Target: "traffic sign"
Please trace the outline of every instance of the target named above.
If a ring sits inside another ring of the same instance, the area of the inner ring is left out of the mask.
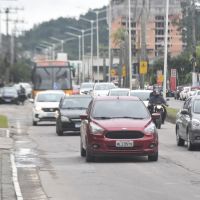
[[[122,77],[126,77],[126,67],[127,66],[123,65],[122,70]]]
[[[140,61],[140,74],[147,74],[147,61]]]
[[[116,76],[116,72],[115,69],[111,69],[111,77],[115,77]]]

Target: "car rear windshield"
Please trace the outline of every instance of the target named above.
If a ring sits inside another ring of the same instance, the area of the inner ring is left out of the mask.
[[[91,100],[91,98],[89,97],[87,98],[68,98],[64,99],[62,104],[61,107],[63,109],[87,109],[89,104]]]
[[[92,117],[97,118],[130,118],[141,119],[145,119],[150,117],[149,113],[146,108],[144,104],[140,101],[132,100],[120,100],[104,101],[100,100],[102,101],[97,101],[94,106],[92,113]]]
[[[119,91],[110,91],[109,96],[128,96],[129,92],[130,91],[127,91],[123,90],[125,91],[121,90],[123,91],[117,90]]]
[[[114,84],[99,84],[95,86],[95,90],[109,90],[115,88]]]
[[[64,95],[65,94],[60,93],[62,94],[56,94],[50,93],[46,94],[48,93],[44,94],[39,94],[37,98],[37,102],[59,102],[60,100]]]
[[[150,99],[150,92],[131,92],[130,96],[136,96],[142,100],[142,101],[146,101]]]
[[[85,83],[81,85],[81,89],[88,88],[93,88],[94,84],[95,83]]]
[[[200,100],[196,100],[194,101],[194,105],[193,112],[196,113],[200,113]]]

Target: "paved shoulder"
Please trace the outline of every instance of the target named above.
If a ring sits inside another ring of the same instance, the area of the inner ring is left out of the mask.
[[[11,138],[8,137],[7,132],[5,129],[0,129],[0,200],[17,200],[13,183],[12,174],[12,167],[11,163],[10,156],[12,145],[13,142]]]

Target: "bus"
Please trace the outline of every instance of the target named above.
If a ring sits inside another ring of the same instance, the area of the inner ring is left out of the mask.
[[[42,61],[34,63],[34,65],[32,73],[32,79],[33,87],[32,94],[33,98],[34,98],[37,92],[47,90],[62,90],[67,94],[71,95],[72,93],[72,82],[73,72],[68,61]]]

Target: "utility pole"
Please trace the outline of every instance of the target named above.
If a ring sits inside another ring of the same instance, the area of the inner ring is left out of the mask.
[[[142,14],[141,19],[141,53],[140,62],[143,61],[147,61],[146,43],[146,22],[147,18],[146,14],[147,14],[146,4],[146,0],[143,0]],[[144,88],[144,74],[141,74],[140,72],[140,86],[143,90]]]
[[[168,59],[167,61],[168,53],[168,26],[169,16],[168,18],[169,12],[169,0],[166,0],[166,10],[165,25],[165,37],[164,52],[164,75],[163,90],[163,96],[166,100],[166,93],[167,79],[167,75]]]
[[[196,21],[195,16],[196,18],[195,4],[195,0],[192,0],[192,6],[191,4],[192,14],[192,69],[193,67],[192,72],[192,86],[195,86],[197,82],[197,75],[195,71],[196,65]]]
[[[11,54],[12,56],[10,46],[11,42],[8,40],[10,39],[9,32],[9,22],[13,20],[11,20],[9,19],[9,15],[11,12],[12,14],[14,10],[15,12],[13,13],[15,13],[19,10],[23,10],[23,8],[16,8],[18,7],[14,8],[9,7],[5,8],[6,20],[6,46],[7,44],[5,59],[5,64],[6,70],[5,79],[6,83],[9,83],[10,79],[10,75],[11,61]]]
[[[7,7],[5,11],[6,17],[6,47],[7,45],[6,49],[5,62],[6,71],[5,78],[5,82],[8,83],[9,83],[10,79],[10,54],[9,45],[10,47],[9,42],[9,17],[10,9],[8,8]]]

